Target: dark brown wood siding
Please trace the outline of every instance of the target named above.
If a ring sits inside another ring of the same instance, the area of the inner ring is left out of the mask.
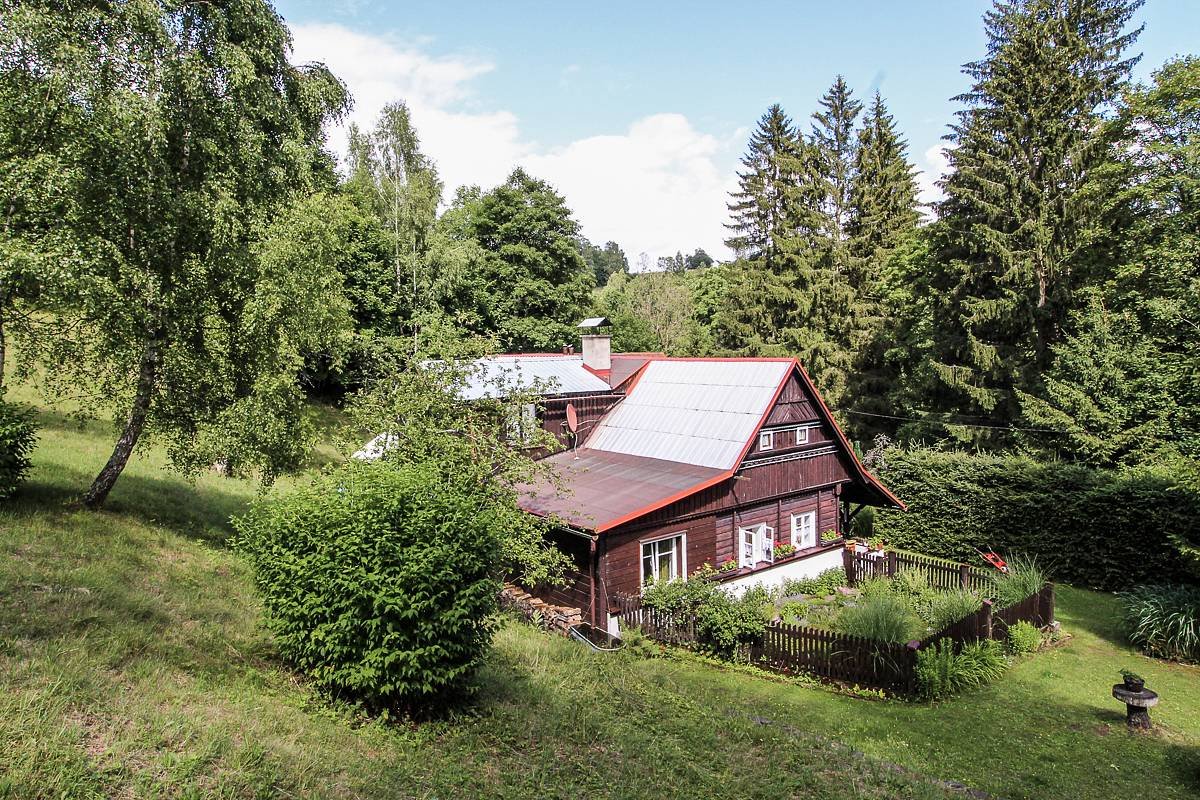
[[[622,394],[543,398],[540,402],[539,419],[542,428],[554,436],[564,448],[572,445],[566,425],[566,408],[568,404],[574,404],[578,416],[580,441],[584,441],[594,428],[598,420],[623,398]],[[541,448],[535,448],[530,451],[532,458],[539,459],[551,454],[551,451]]]
[[[776,530],[777,544],[789,543],[791,539],[791,514],[817,510],[818,547],[820,533],[829,530],[839,531],[838,499],[834,485],[807,493],[739,506],[720,513],[701,516],[678,522],[667,521],[633,528],[619,528],[602,535],[601,592],[607,607],[609,597],[616,593],[635,593],[641,589],[641,543],[669,536],[686,535],[687,568],[690,573],[706,563],[715,567],[735,557],[736,529],[765,522]]]
[[[814,400],[808,393],[798,377],[793,371],[782,391],[774,407],[768,416],[764,425],[768,427],[772,426],[817,421],[819,417],[816,411],[816,404]]]

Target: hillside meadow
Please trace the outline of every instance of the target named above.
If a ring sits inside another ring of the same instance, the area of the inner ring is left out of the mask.
[[[104,512],[77,511],[70,504],[108,454],[113,428],[99,419],[79,423],[65,409],[40,407],[41,436],[29,485],[0,510],[0,797],[692,797],[963,797],[948,781],[1002,797],[1188,798],[1200,791],[1200,669],[1146,660],[1123,643],[1116,625],[1117,603],[1112,596],[1059,587],[1059,617],[1072,638],[1059,648],[1025,659],[987,688],[937,705],[858,698],[801,682],[724,670],[690,657],[599,656],[511,621],[502,622],[472,705],[438,721],[417,724],[368,719],[318,696],[277,657],[261,625],[250,574],[228,544],[230,521],[260,490],[252,483],[206,474],[190,483],[164,470],[163,451],[148,445],[133,459]],[[1123,710],[1107,694],[1121,667],[1135,668],[1162,695],[1153,735],[1129,736],[1123,728]],[[325,448],[313,457],[313,468],[335,456]],[[37,404],[37,397],[18,388],[16,399]]]

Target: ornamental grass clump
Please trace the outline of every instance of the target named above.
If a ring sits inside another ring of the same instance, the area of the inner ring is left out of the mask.
[[[429,466],[353,462],[295,491],[262,500],[236,522],[239,548],[248,556],[265,609],[266,623],[282,656],[328,694],[360,704],[371,711],[426,715],[465,694],[490,644],[496,619],[499,565],[497,532],[500,522],[469,488]]]
[[[980,597],[974,593],[966,590],[948,590],[950,591],[935,592],[928,602],[920,611],[931,631],[936,632],[977,612],[982,604]]]
[[[845,607],[837,616],[834,626],[838,633],[892,643],[903,643],[919,637],[924,628],[924,624],[901,598],[885,594],[868,597],[864,596],[857,605]]]
[[[1200,587],[1181,585],[1149,585],[1135,588],[1119,594],[1124,604],[1124,616],[1130,641],[1151,656],[1182,661],[1200,662]]]
[[[1040,591],[1046,584],[1047,576],[1040,566],[1036,558],[1017,554],[1008,563],[1009,572],[997,575],[994,582],[994,592],[995,608],[1000,609],[1007,608]]]

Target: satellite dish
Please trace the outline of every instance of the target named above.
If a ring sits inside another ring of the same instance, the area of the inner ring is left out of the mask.
[[[573,433],[577,432],[578,426],[578,417],[576,409],[573,403],[568,403],[566,407],[567,428]]]

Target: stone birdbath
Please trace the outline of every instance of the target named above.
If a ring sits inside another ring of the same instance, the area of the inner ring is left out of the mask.
[[[1144,682],[1139,678],[1131,681],[1128,677],[1123,683],[1115,684],[1112,689],[1112,696],[1119,701],[1126,704],[1127,712],[1127,726],[1134,730],[1149,730],[1152,726],[1148,709],[1156,705],[1159,699],[1157,693],[1144,688]]]

